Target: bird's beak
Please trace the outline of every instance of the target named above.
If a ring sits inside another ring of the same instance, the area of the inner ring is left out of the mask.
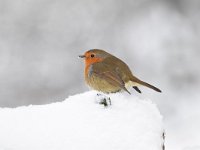
[[[87,56],[83,55],[79,55],[79,58],[85,58]]]

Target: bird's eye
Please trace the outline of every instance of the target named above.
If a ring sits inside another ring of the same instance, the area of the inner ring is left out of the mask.
[[[95,55],[93,54],[91,54],[92,59]]]

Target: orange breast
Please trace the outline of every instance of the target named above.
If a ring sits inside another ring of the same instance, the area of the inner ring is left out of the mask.
[[[91,65],[95,63],[100,62],[104,59],[101,58],[86,58],[85,61],[85,77],[88,76],[88,73],[90,66]]]
[[[85,68],[85,79],[87,82],[88,74],[88,73],[90,65],[86,65]]]

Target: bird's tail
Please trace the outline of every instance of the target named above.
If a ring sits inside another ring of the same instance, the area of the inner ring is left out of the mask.
[[[132,79],[132,81],[138,84],[145,86],[154,90],[158,92],[162,92],[160,89],[148,83],[143,81],[136,78]]]

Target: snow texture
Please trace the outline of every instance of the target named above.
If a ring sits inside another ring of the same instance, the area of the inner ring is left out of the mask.
[[[77,150],[152,150],[162,150],[163,139],[162,138],[163,129],[162,118],[155,104],[154,104],[149,100],[142,100],[133,95],[129,95],[124,93],[112,94],[109,95],[112,101],[112,105],[106,108],[95,101],[97,92],[93,91],[69,97],[65,101],[46,105],[36,106],[19,107],[14,109],[8,108],[0,108],[0,150]]]

